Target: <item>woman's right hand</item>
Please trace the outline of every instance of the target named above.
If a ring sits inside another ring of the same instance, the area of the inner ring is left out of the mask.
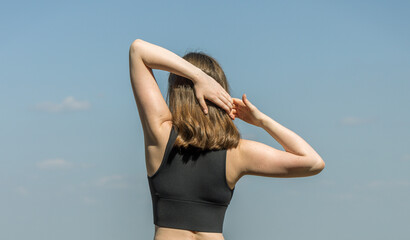
[[[261,112],[247,99],[246,94],[243,94],[242,99],[243,100],[236,98],[232,98],[233,100],[234,105],[232,111],[234,115],[234,117],[237,117],[246,122],[253,125],[260,127],[262,126],[262,121],[266,116],[265,114]]]

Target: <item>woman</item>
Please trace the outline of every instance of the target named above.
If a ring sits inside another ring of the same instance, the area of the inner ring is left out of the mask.
[[[243,175],[253,175],[269,177],[303,177],[315,175],[324,169],[325,163],[316,151],[298,135],[278,123],[260,111],[243,94],[242,99],[232,98],[229,94],[229,87],[224,73],[217,61],[211,57],[201,52],[190,52],[182,58],[168,50],[140,39],[136,39],[129,48],[130,78],[144,134],[147,175],[152,198],[155,230],[154,240],[224,240],[222,232],[224,216],[238,181]],[[240,134],[233,121],[236,117],[250,124],[264,129],[284,147],[285,151],[278,150],[262,143],[240,138]],[[169,107],[165,101],[156,82],[152,69],[158,69],[170,72],[168,89]]]

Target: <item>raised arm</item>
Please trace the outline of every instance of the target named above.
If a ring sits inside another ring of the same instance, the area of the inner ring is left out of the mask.
[[[131,44],[130,52],[135,57],[139,56],[143,62],[148,68],[168,71],[191,80],[194,84],[195,92],[197,98],[201,106],[205,113],[207,112],[207,107],[204,99],[206,99],[213,102],[231,115],[233,101],[231,97],[224,88],[211,77],[205,73],[200,69],[174,53],[166,49],[151,43],[145,41],[141,39],[137,39]],[[132,79],[132,72],[131,77]]]
[[[325,163],[316,151],[303,139],[295,133],[278,123],[268,116],[260,112],[244,95],[242,100],[234,98],[234,115],[249,123],[262,128],[266,131],[283,146],[286,151],[282,151],[262,143],[250,140],[242,139],[239,144],[239,162],[242,175],[255,175],[271,177],[278,177],[283,178],[312,176],[321,172],[325,168]]]
[[[203,110],[207,109],[205,98],[215,103],[233,116],[230,112],[232,107],[232,99],[222,86],[200,69],[190,63],[167,49],[161,47],[147,42],[141,39],[137,39],[132,42],[129,51],[129,65],[131,82],[141,121],[143,127],[145,140],[146,144],[151,145],[157,144],[160,128],[163,123],[172,120],[172,115],[162,95],[152,71],[152,69],[158,69],[167,71],[184,77],[191,80],[194,84],[196,96]]]

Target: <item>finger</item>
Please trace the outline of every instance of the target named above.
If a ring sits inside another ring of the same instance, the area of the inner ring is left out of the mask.
[[[205,97],[202,96],[198,97],[198,99],[199,103],[205,114],[209,113],[208,112],[208,109],[204,98]]]
[[[234,121],[235,117],[235,111],[237,110],[233,109],[230,111],[229,117],[230,115],[231,119],[233,119]]]
[[[238,107],[245,107],[246,106],[243,102],[242,100],[235,98],[234,99],[234,104]]]
[[[238,105],[241,100],[234,98],[233,99],[233,103],[234,105]]]
[[[227,96],[223,94],[222,95],[220,98],[231,110],[233,106],[234,105],[230,102],[229,98],[225,97]]]
[[[218,97],[222,99],[221,100],[227,104],[230,108],[232,108],[232,104],[233,106],[230,95],[229,95],[223,88],[221,92],[219,92]]]
[[[253,107],[253,106],[247,98],[245,93],[243,96],[243,102],[249,107]]]
[[[230,110],[229,108],[221,99],[217,98],[213,100],[213,102],[222,108],[229,114]]]
[[[233,104],[233,100],[229,93],[225,90],[224,92],[225,96],[231,104]]]
[[[233,100],[234,105],[235,104],[241,102],[242,102],[242,100],[237,98],[232,98]]]

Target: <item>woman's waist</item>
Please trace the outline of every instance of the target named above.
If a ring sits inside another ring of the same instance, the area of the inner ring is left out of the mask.
[[[155,225],[155,233],[154,240],[224,240],[223,234],[222,233],[210,232],[190,231],[192,230],[179,229],[164,227],[159,226]]]

